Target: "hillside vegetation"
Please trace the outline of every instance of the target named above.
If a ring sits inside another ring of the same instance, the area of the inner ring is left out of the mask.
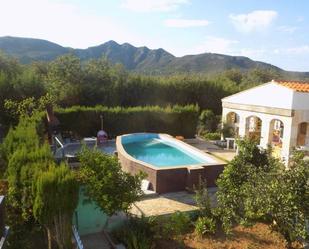
[[[221,114],[221,98],[255,85],[269,81],[274,78],[280,78],[280,74],[271,70],[261,69],[255,69],[245,72],[233,69],[212,75],[200,74],[183,74],[164,76],[144,76],[128,72],[121,64],[114,65],[104,58],[83,62],[75,55],[64,55],[50,62],[37,62],[29,64],[20,64],[16,59],[2,54],[0,58],[0,123],[9,124],[14,120],[4,106],[6,99],[19,101],[29,97],[36,99],[47,94],[52,98],[55,104],[61,107],[67,107],[76,105],[89,106],[102,105],[110,107],[119,106],[123,107],[142,106],[165,106],[197,104],[200,110],[210,109],[216,114]]]
[[[114,64],[119,63],[123,65],[124,69],[143,74],[160,75],[186,73],[203,73],[212,74],[232,69],[236,69],[242,71],[246,71],[256,69],[270,70],[280,74],[285,78],[296,79],[302,79],[309,77],[309,73],[293,72],[285,71],[273,65],[266,63],[252,60],[246,57],[240,56],[230,56],[221,54],[207,53],[192,55],[188,55],[181,57],[176,57],[163,49],[150,49],[146,47],[135,47],[128,43],[119,44],[114,41],[110,41],[97,46],[90,47],[86,49],[75,49],[61,46],[46,40],[28,38],[8,37],[0,37],[0,50],[19,59],[23,63],[30,63],[34,61],[50,61],[56,59],[58,56],[70,53],[78,57],[83,61],[105,57]]]

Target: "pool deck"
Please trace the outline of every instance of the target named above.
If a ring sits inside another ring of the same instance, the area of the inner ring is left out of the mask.
[[[232,160],[235,156],[236,155],[236,151],[235,150],[231,150],[223,149],[219,147],[213,143],[209,141],[202,140],[202,139],[195,138],[193,139],[186,139],[183,141],[199,149],[216,157],[227,162]]]
[[[194,211],[198,209],[195,202],[194,198],[194,194],[184,191],[176,192],[150,196],[150,197],[145,196],[141,201],[135,202],[129,212],[133,215],[149,217],[150,216],[158,216],[169,215],[177,211],[183,212],[187,212]],[[208,188],[209,194],[211,199],[212,205],[216,206],[216,198],[215,194],[218,188]]]

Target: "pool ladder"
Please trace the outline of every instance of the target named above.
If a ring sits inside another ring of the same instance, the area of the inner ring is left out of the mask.
[[[79,235],[79,234],[74,224],[72,227],[72,229],[73,235],[76,242],[77,248],[78,249],[84,249],[84,247]]]

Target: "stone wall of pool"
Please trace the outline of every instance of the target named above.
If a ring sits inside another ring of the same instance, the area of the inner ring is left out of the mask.
[[[147,173],[147,179],[151,184],[152,190],[158,193],[163,193],[181,191],[194,188],[192,187],[198,184],[200,179],[207,180],[207,187],[216,187],[216,180],[223,170],[226,163],[212,156],[207,154],[207,156],[211,159],[211,163],[206,163],[195,165],[186,165],[169,167],[157,167],[153,165],[137,159],[126,152],[122,142],[123,137],[135,135],[134,134],[126,134],[128,135],[118,136],[116,140],[116,147],[121,165],[123,170],[132,174],[136,174],[141,171]],[[166,134],[158,134],[161,138],[166,138],[172,141],[174,139],[177,144],[195,153],[202,153],[206,155],[205,153],[181,141],[177,140]],[[139,135],[142,133],[136,134]]]

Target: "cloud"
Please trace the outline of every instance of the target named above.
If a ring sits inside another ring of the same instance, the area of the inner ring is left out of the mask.
[[[124,24],[118,23],[117,19],[97,14],[90,9],[86,9],[74,4],[65,3],[60,1],[48,0],[29,0],[25,1],[15,0],[10,0],[3,3],[1,7],[0,23],[5,24],[0,27],[0,36],[16,36],[37,38],[46,39],[60,44],[64,46],[69,46],[81,48],[100,44],[110,39],[114,39],[120,42],[124,42],[143,43],[143,38],[136,34],[134,30]]]
[[[234,44],[238,43],[238,41],[234,40],[232,40],[220,37],[212,36],[207,36],[205,39],[205,41],[194,49],[195,53],[203,53],[208,52],[215,53],[228,54],[232,54],[234,49],[232,48]]]
[[[237,30],[241,32],[247,33],[255,31],[261,31],[271,25],[271,23],[275,20],[278,15],[279,14],[275,11],[271,10],[256,10],[246,14],[240,14],[236,15],[232,14],[229,17]]]
[[[121,5],[121,7],[134,11],[141,12],[152,12],[156,11],[161,12],[165,12],[172,11],[176,9],[180,6],[184,4],[189,4],[191,0],[124,0]]]
[[[301,45],[303,46],[295,47],[294,47],[286,49],[286,53],[287,52],[291,54],[302,54],[307,53],[305,54],[309,53],[309,45]]]
[[[278,29],[279,31],[287,33],[291,33],[290,34],[295,32],[295,31],[299,29],[299,27],[293,26],[279,26]]]
[[[209,21],[204,19],[205,20],[199,19],[166,19],[164,23],[166,27],[181,28],[199,27],[201,27],[208,26],[210,22]]]

